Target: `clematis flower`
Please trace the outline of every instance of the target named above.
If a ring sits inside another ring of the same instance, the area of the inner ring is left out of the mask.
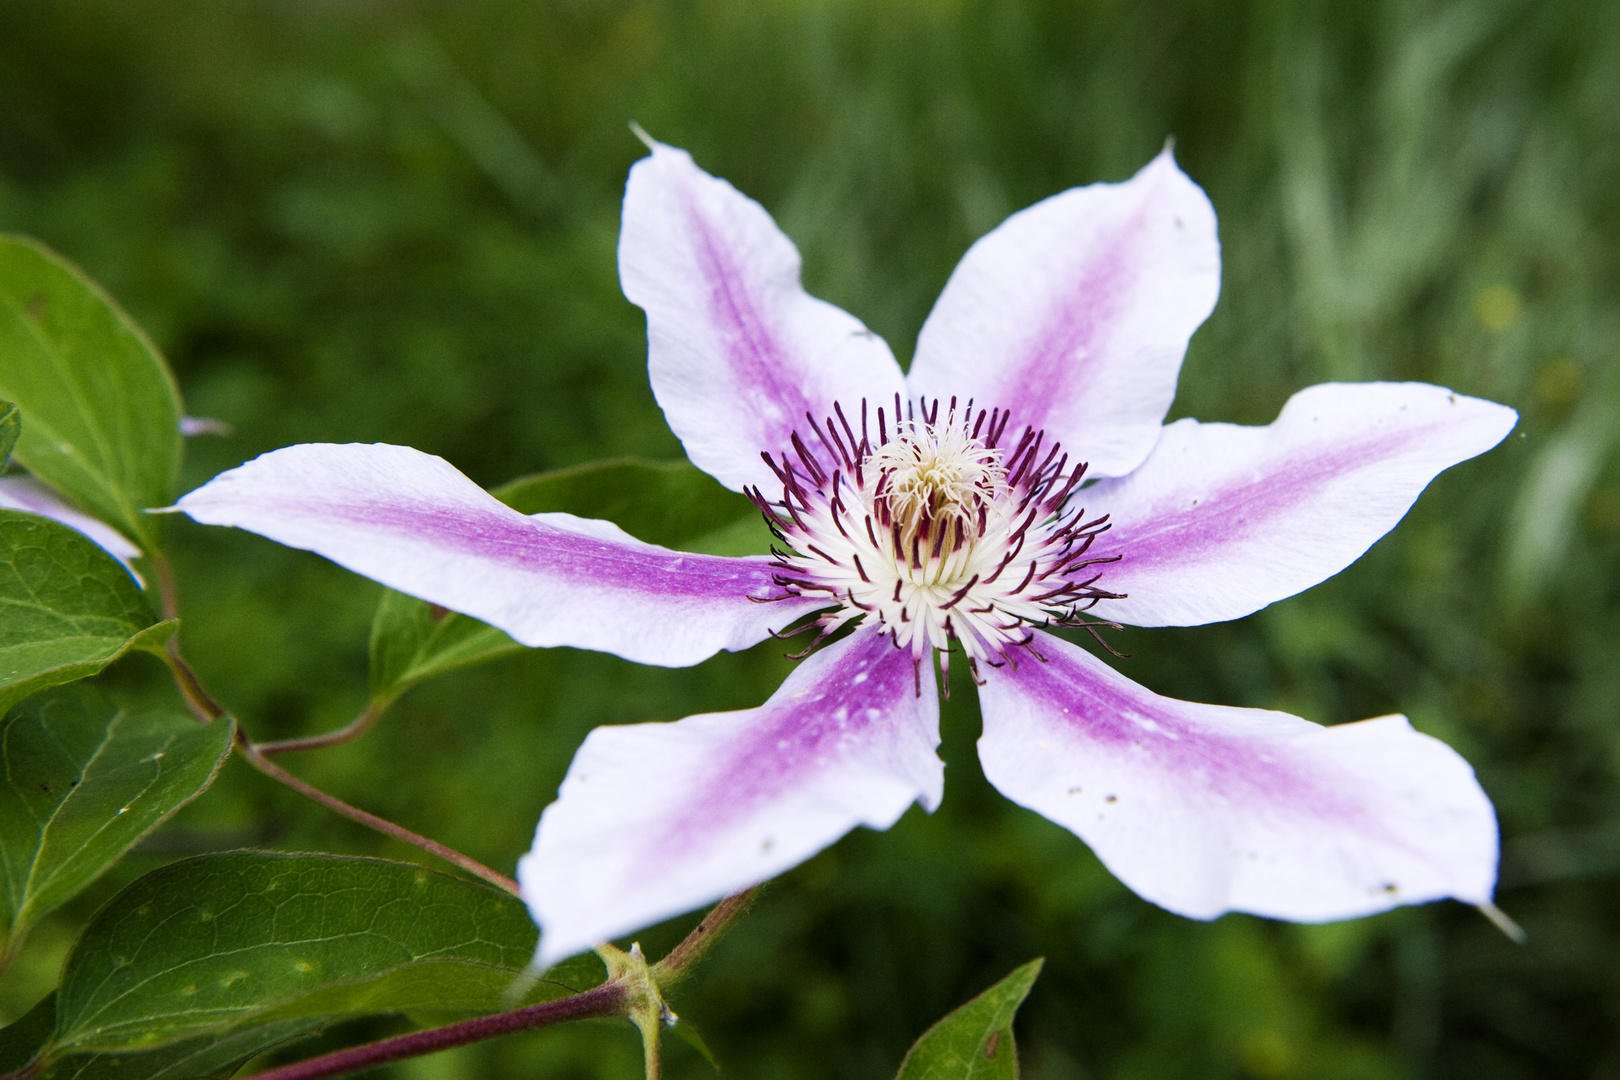
[[[692,462],[760,506],[781,542],[772,557],[728,558],[680,553],[637,541],[607,522],[512,512],[440,459],[393,445],[300,445],[273,452],[222,475],[178,503],[196,521],[241,527],[317,553],[390,586],[494,624],[528,645],[594,648],[644,663],[679,666],[752,645],[802,619],[821,643],[758,708],[595,730],[585,740],[518,871],[525,898],[541,928],[545,964],[780,874],[859,825],[886,829],[915,801],[932,811],[943,791],[933,657],[959,651],[980,687],[984,773],[1003,794],[1071,829],[1136,893],[1174,912],[1202,920],[1233,910],[1305,922],[1338,919],[1443,897],[1488,903],[1499,851],[1493,809],[1461,756],[1394,716],[1327,728],[1280,712],[1182,702],[1153,694],[1047,628],[1096,622],[1182,627],[1241,617],[1338,573],[1396,524],[1438,472],[1496,445],[1516,423],[1513,410],[1421,383],[1324,384],[1296,393],[1269,427],[1164,421],[1189,337],[1214,307],[1220,272],[1215,216],[1205,195],[1164,152],[1128,182],[1070,189],[1017,214],[969,249],[923,328],[909,374],[857,319],[801,289],[799,253],[762,208],[673,148],[658,145],[630,171],[618,258],[625,294],[647,312],[652,390]]]

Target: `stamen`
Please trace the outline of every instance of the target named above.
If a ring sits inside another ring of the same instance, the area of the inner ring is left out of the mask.
[[[869,403],[862,399],[859,430],[839,401],[822,420],[806,412],[807,433],[824,451],[812,454],[805,438],[795,431],[784,454],[761,454],[783,489],[779,501],[767,500],[758,487],[744,489],[782,547],[772,547],[775,595],[824,598],[829,607],[810,625],[821,630],[813,647],[850,624],[873,625],[916,659],[919,691],[921,663],[931,650],[940,654],[941,677],[948,680],[948,651],[959,643],[976,682],[982,681],[978,665],[1004,666],[1022,649],[1039,658],[1033,628],[1044,625],[1085,627],[1112,626],[1080,616],[1100,601],[1119,597],[1097,586],[1101,568],[1121,558],[1118,553],[1090,556],[1091,545],[1109,526],[1107,515],[1088,519],[1083,510],[1064,511],[1086,471],[1041,430],[1025,426],[1010,453],[1000,447],[1012,415],[998,406],[987,410],[956,398],[905,401],[896,394],[891,431],[887,406],[876,408],[876,445],[871,440]]]

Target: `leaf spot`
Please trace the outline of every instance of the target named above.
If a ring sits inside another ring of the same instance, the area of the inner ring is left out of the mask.
[[[984,1048],[984,1057],[990,1060],[994,1060],[998,1051],[1001,1033],[999,1030],[992,1033],[986,1041]]]

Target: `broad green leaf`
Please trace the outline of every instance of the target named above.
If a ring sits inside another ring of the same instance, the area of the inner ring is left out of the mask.
[[[766,552],[771,536],[753,505],[686,462],[621,458],[527,476],[496,489],[493,494],[522,513],[564,512],[612,521],[639,539],[669,547],[712,554],[739,555]],[[501,631],[466,616],[450,612],[390,590],[384,594],[374,619],[371,643],[371,679],[373,696],[386,701],[420,680],[493,659],[524,648]]]
[[[418,681],[463,667],[475,665],[524,648],[503,632],[478,620],[442,609],[393,590],[384,591],[374,618],[370,648],[370,674],[373,697],[388,701]]]
[[[116,526],[151,550],[159,524],[143,510],[170,505],[174,497],[182,446],[179,424],[182,409],[173,378],[155,347],[110,297],[76,267],[31,239],[0,235],[0,397],[14,402],[28,415],[13,454],[28,470],[94,515]]]
[[[158,652],[178,625],[173,621],[158,623],[146,598],[123,566],[76,530],[57,522],[21,511],[0,508],[0,711],[31,693],[93,675],[133,648]]]
[[[932,1026],[916,1041],[903,1062],[896,1080],[1016,1080],[1019,1074],[1012,1025],[1015,1013],[1028,994],[1045,961],[1037,959],[1014,970],[1008,976]]]
[[[20,433],[20,410],[10,401],[0,401],[0,468],[3,468],[8,456],[11,452]]]
[[[13,1072],[34,1060],[48,1043],[55,1027],[55,995],[53,991],[22,1016],[0,1030],[0,1074]]]
[[[309,1032],[310,1026],[302,1021],[285,1021],[278,1025],[268,1025],[220,1037],[206,1036],[143,1052],[67,1054],[56,1058],[34,1075],[34,1080],[213,1080],[233,1076],[244,1062],[273,1046]],[[54,991],[16,1022],[0,1030],[0,1072],[7,1073],[31,1063],[48,1045],[56,1023],[56,995]]]
[[[384,1012],[487,1013],[507,1007],[503,999],[532,958],[537,932],[520,900],[494,889],[408,864],[334,856],[239,852],[191,858],[146,875],[107,904],[84,930],[65,961],[50,1057],[82,1053],[123,1053],[259,1027],[285,1038],[287,1023],[313,1029],[338,1018]],[[559,997],[558,988],[542,980],[524,1000]]]
[[[209,786],[231,747],[233,724],[228,718],[203,726],[188,714],[164,709],[133,711],[114,706],[89,687],[73,685],[30,698],[0,720],[0,757],[5,769],[0,788],[0,950],[8,947],[34,922],[81,890],[144,836]]]
[[[494,490],[494,495],[521,513],[563,512],[611,521],[638,539],[668,547],[697,550],[692,543],[742,521],[760,522],[760,515],[746,498],[727,489],[688,462],[620,458],[541,473],[515,480]],[[759,533],[766,539],[754,552],[767,551],[769,535],[761,523]]]

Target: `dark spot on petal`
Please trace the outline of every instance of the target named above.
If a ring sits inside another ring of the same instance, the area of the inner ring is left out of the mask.
[[[1114,803],[1118,801],[1118,796],[1114,794],[1110,794],[1105,797],[1105,801],[1109,803]]]

